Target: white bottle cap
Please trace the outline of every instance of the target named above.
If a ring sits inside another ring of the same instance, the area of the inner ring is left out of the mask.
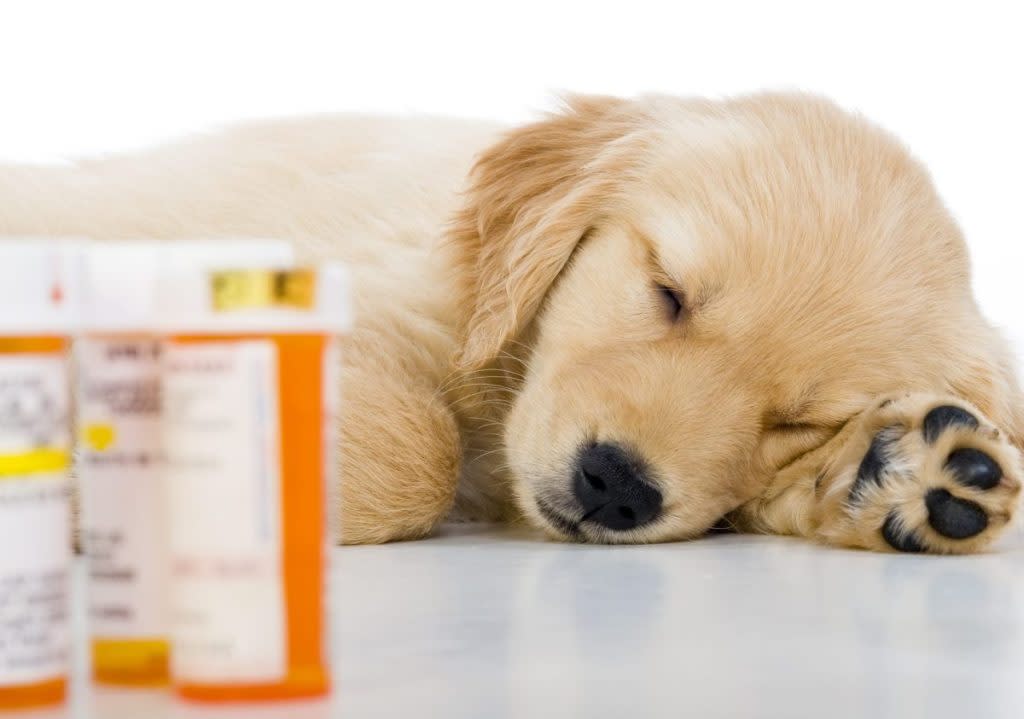
[[[291,246],[282,240],[181,240],[172,242],[138,241],[92,243],[84,259],[82,303],[82,318],[84,331],[92,333],[155,333],[163,323],[159,315],[158,291],[162,275],[169,271],[179,271],[193,267],[205,268],[230,267],[290,266],[294,260]]]
[[[63,336],[73,334],[77,328],[78,319],[79,267],[86,241],[69,239],[1,238],[0,243],[0,336],[16,337]]]
[[[352,322],[349,276],[343,266],[331,262],[316,268],[299,267],[273,262],[254,262],[229,264],[196,262],[194,257],[169,263],[161,275],[159,298],[159,314],[164,334],[213,334],[222,335],[257,334],[340,334],[350,329]]]

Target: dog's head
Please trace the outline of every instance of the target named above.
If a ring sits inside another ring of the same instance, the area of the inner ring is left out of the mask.
[[[505,452],[522,512],[557,536],[612,542],[658,541],[698,536],[725,514],[762,492],[773,473],[833,436],[846,421],[885,392],[914,390],[958,392],[995,418],[1020,425],[1008,403],[1013,381],[996,336],[980,318],[969,292],[968,260],[960,234],[919,165],[889,135],[824,101],[799,95],[761,95],[718,104],[654,97],[633,101],[598,98],[571,99],[565,112],[513,132],[481,157],[450,239],[459,256],[466,312],[461,364],[467,370],[490,367],[511,354],[524,363],[508,376],[515,392],[503,424]]]

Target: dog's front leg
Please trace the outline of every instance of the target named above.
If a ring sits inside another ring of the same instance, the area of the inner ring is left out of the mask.
[[[447,516],[454,501],[461,460],[461,444],[455,419],[431,383],[395,363],[381,349],[373,334],[358,331],[344,346],[345,359],[342,367],[341,506],[334,511],[339,512],[342,544],[371,544],[424,537],[432,532]]]
[[[958,398],[927,393],[885,398],[849,421],[832,440],[782,470],[764,495],[744,505],[735,513],[738,525],[754,531],[803,536],[834,545],[888,551],[947,553],[969,553],[983,550],[1010,523],[1020,496],[1022,469],[1020,453],[978,409]]]

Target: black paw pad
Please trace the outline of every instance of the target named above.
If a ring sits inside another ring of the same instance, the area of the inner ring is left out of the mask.
[[[959,407],[950,405],[945,405],[934,408],[925,416],[922,429],[925,441],[930,445],[935,442],[946,428],[956,425],[976,429],[979,425],[977,418],[969,412]]]
[[[917,540],[912,533],[901,531],[899,518],[896,512],[891,512],[887,517],[882,528],[882,535],[887,544],[898,551],[909,553],[920,553],[925,551],[925,547]]]
[[[988,525],[988,516],[982,507],[973,501],[958,498],[945,489],[931,489],[924,497],[929,516],[929,523],[936,532],[950,539],[966,539],[981,533]]]
[[[857,499],[865,486],[870,484],[881,485],[885,467],[889,460],[890,448],[896,439],[896,430],[892,428],[886,428],[876,434],[858,469],[857,475],[850,491],[850,499]]]
[[[998,484],[1002,477],[1002,472],[1000,467],[993,459],[983,452],[972,448],[964,448],[953,451],[947,459],[945,466],[960,484],[983,490],[990,490]]]

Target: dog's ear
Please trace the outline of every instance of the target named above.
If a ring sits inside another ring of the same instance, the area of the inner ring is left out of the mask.
[[[462,346],[457,364],[466,369],[482,366],[499,355],[503,347],[526,329],[581,238],[599,218],[634,153],[625,147],[638,122],[627,101],[601,97],[577,97],[568,99],[564,111],[534,124],[512,131],[480,157],[473,170],[465,204],[456,217],[448,236],[460,288]]]

